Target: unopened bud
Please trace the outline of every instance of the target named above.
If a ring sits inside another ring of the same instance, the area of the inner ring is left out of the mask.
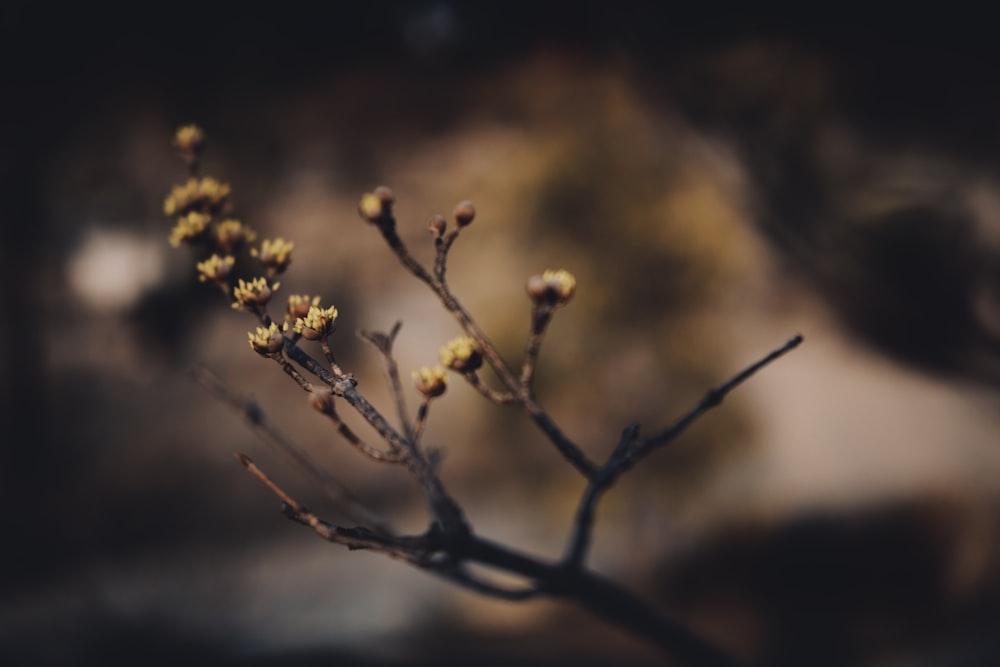
[[[379,225],[393,225],[392,208],[394,198],[390,189],[385,186],[378,186],[373,192],[363,194],[359,201],[358,208],[361,217],[371,223]]]
[[[428,230],[437,237],[442,236],[446,230],[447,226],[447,222],[444,216],[437,214],[430,218],[427,224]]]
[[[310,406],[316,410],[326,415],[332,416],[336,414],[334,407],[334,397],[328,388],[317,388],[310,392],[308,399]]]
[[[413,376],[416,388],[428,399],[440,396],[444,393],[447,387],[447,377],[444,369],[440,366],[436,366],[432,369],[426,366],[415,372],[414,371]]]
[[[529,278],[526,287],[528,294],[535,303],[541,305],[559,306],[564,305],[571,299],[575,292],[576,280],[572,274],[564,270],[545,270],[542,275],[536,275]]]
[[[453,214],[459,227],[464,227],[470,224],[474,219],[476,211],[473,203],[468,200],[464,200],[455,207]]]

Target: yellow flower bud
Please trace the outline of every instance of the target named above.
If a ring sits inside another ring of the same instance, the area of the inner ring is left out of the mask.
[[[445,370],[439,366],[435,366],[433,369],[425,366],[418,371],[413,372],[413,378],[417,389],[428,399],[437,397],[443,394],[447,387],[447,378]]]
[[[482,365],[483,359],[481,350],[477,342],[470,337],[462,336],[453,339],[440,348],[440,361],[445,367],[459,372],[474,371]]]
[[[563,306],[574,296],[576,285],[576,278],[566,270],[545,270],[542,275],[533,276],[527,281],[526,289],[530,297],[538,305]]]
[[[284,343],[284,337],[276,323],[272,322],[268,328],[257,327],[255,332],[248,332],[249,343],[251,348],[259,354],[265,356],[278,353],[282,350]]]
[[[240,278],[237,286],[233,289],[234,302],[231,307],[238,309],[254,310],[265,305],[270,299],[273,292],[279,288],[279,282],[268,286],[267,279],[260,277],[248,282]]]

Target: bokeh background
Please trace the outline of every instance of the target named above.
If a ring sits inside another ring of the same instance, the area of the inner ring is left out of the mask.
[[[205,172],[233,184],[236,213],[263,236],[292,238],[297,248],[279,294],[320,294],[341,311],[336,353],[375,402],[388,407],[378,359],[352,332],[404,323],[397,347],[403,370],[436,361],[437,347],[459,331],[354,212],[358,195],[381,183],[394,188],[401,234],[421,259],[433,256],[424,221],[470,197],[480,213],[451,253],[450,282],[508,359],[516,363],[528,323],[525,278],[546,268],[569,268],[578,278],[578,296],[557,316],[542,354],[538,390],[543,403],[592,456],[600,460],[633,419],[650,433],[690,407],[706,390],[799,331],[806,345],[753,379],[676,443],[619,482],[601,507],[592,565],[753,665],[987,665],[1000,661],[1000,217],[998,48],[986,22],[947,23],[932,15],[806,18],[664,7],[659,3],[460,3],[441,0],[254,9],[159,5],[114,12],[8,3],[0,10],[5,91],[0,160],[5,196],[0,265],[5,326],[0,330],[2,555],[0,574],[0,660],[9,665],[174,664],[181,660],[220,665],[660,664],[649,648],[561,603],[487,601],[382,557],[329,546],[281,516],[272,497],[232,459],[244,450],[318,513],[337,520],[337,508],[187,373],[200,364],[258,402],[277,426],[401,529],[420,531],[427,517],[413,481],[400,471],[369,463],[339,441],[286,377],[246,348],[250,320],[194,279],[192,253],[169,248],[162,199],[186,174],[168,142],[177,125],[198,121],[210,135]],[[487,405],[457,383],[433,409],[426,440],[447,450],[441,473],[478,532],[544,557],[559,556],[582,484],[520,414]]]

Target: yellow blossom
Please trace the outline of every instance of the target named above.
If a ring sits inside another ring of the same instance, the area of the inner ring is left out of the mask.
[[[424,366],[418,371],[413,372],[413,378],[417,389],[428,399],[440,396],[444,393],[447,387],[447,380],[446,371],[440,366],[436,366],[431,368]]]
[[[483,363],[482,353],[478,344],[472,337],[461,336],[453,339],[440,348],[439,354],[441,363],[446,367],[459,372],[477,370]]]
[[[234,288],[233,293],[235,300],[231,307],[235,309],[257,310],[269,301],[273,292],[279,288],[280,284],[276,283],[270,286],[265,278],[259,276],[248,283],[242,279],[238,280],[238,285]]]
[[[205,142],[205,135],[202,129],[198,126],[193,124],[180,127],[175,134],[173,140],[174,147],[183,158],[190,163],[197,160],[204,148]]]
[[[255,332],[248,332],[249,344],[252,349],[263,356],[280,352],[284,343],[284,338],[276,323],[272,322],[267,328],[261,327],[257,327]]]
[[[217,254],[214,254],[205,261],[197,263],[196,267],[199,274],[199,282],[205,282],[226,283],[235,261],[234,257],[229,255],[222,257]]]
[[[211,177],[199,179],[190,178],[184,185],[175,186],[165,200],[164,205],[164,211],[167,216],[184,215],[190,211],[195,210],[205,213],[214,213],[220,210],[230,194],[231,189],[228,184],[222,183]]]
[[[280,273],[284,271],[290,263],[291,259],[291,253],[294,248],[294,243],[287,241],[282,238],[277,238],[273,240],[265,239],[262,243],[260,250],[255,249],[251,249],[251,255],[259,258],[264,267],[275,273]]]
[[[179,218],[176,225],[171,231],[169,242],[174,247],[179,247],[182,243],[193,243],[203,237],[203,236],[212,217],[197,211],[192,211],[187,214]]]
[[[314,341],[327,338],[333,332],[338,313],[336,307],[321,308],[317,305],[312,305],[305,317],[297,318],[294,325],[294,332],[302,335],[305,339]]]
[[[552,306],[559,306],[564,305],[574,296],[576,285],[576,279],[569,271],[561,270],[546,270],[540,275],[532,276],[529,280],[526,287],[529,296],[538,304],[546,304]]]
[[[312,306],[320,306],[320,296],[311,297],[303,294],[293,294],[288,297],[288,304],[285,318],[294,322],[296,319],[305,317]]]
[[[361,217],[371,223],[392,224],[392,206],[394,202],[393,192],[387,186],[379,186],[371,192],[363,194],[359,201],[358,208]]]
[[[250,229],[238,220],[232,219],[227,219],[218,223],[215,228],[215,236],[218,247],[226,253],[233,253],[243,247],[245,243],[251,242],[256,239],[256,234]]]

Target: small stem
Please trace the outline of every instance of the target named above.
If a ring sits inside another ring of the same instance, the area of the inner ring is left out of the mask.
[[[431,399],[425,398],[419,408],[416,419],[412,439],[415,447],[419,446],[419,442],[421,438],[426,422],[429,410]]]
[[[666,429],[635,442],[633,447],[629,448],[627,455],[622,457],[619,465],[622,469],[618,474],[628,469],[654,449],[673,441],[704,413],[720,405],[725,397],[734,389],[764,367],[800,345],[803,341],[803,335],[797,334],[782,345],[747,367],[719,386],[709,390],[700,402],[686,414]]]
[[[314,389],[313,385],[304,378],[291,363],[287,360],[279,352],[269,356],[275,360],[285,373],[289,375],[304,390],[311,393]]]
[[[327,337],[320,338],[320,344],[332,372],[339,378],[344,379],[349,377],[337,363],[333,354]]]
[[[402,321],[396,321],[388,333],[363,331],[358,332],[361,337],[376,347],[383,359],[387,381],[395,404],[400,425],[407,439],[413,440],[413,430],[409,421],[406,406],[405,397],[397,363],[392,353],[393,345],[402,325]]]
[[[286,455],[310,477],[349,519],[368,526],[382,534],[392,534],[393,530],[385,521],[361,503],[341,482],[322,470],[298,447],[274,427],[270,423],[263,411],[255,401],[239,396],[231,390],[216,376],[205,368],[195,368],[190,372],[196,381],[210,393],[244,415],[254,432],[268,445]]]
[[[553,311],[552,307],[544,304],[540,305],[533,305],[531,320],[531,329],[525,346],[520,379],[520,386],[532,396],[532,383],[539,352],[547,326],[551,319]]]
[[[562,455],[589,481],[597,471],[599,467],[590,460],[577,445],[571,441],[563,432],[546,411],[529,396],[521,395],[520,402],[537,426],[541,429]]]
[[[443,235],[435,239],[435,254],[434,275],[437,282],[444,284],[445,277],[447,257],[451,247],[459,234],[460,228],[454,228]]]
[[[578,569],[583,566],[591,541],[597,503],[603,494],[617,479],[615,472],[615,461],[618,454],[627,450],[638,436],[639,430],[638,424],[633,423],[624,429],[619,441],[607,464],[601,467],[590,480],[580,501],[575,518],[573,530],[563,562],[566,567]]]
[[[331,396],[331,402],[323,412],[336,426],[339,434],[360,452],[374,461],[386,463],[401,463],[407,460],[408,454],[400,449],[392,449],[388,452],[383,451],[362,441],[346,423],[341,420],[333,405]]]
[[[509,392],[503,393],[497,391],[488,386],[479,376],[475,371],[467,371],[462,374],[469,384],[478,391],[486,398],[492,402],[499,405],[505,405],[518,402],[518,397]]]

